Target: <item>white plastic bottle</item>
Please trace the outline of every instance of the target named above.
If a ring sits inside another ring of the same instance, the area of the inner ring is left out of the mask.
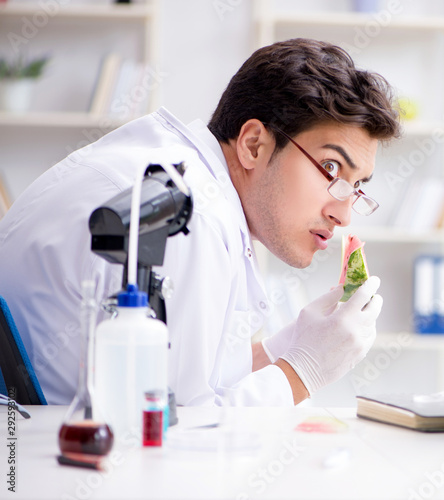
[[[148,391],[161,391],[165,395],[164,400],[168,403],[167,372],[168,342],[168,329],[162,321],[147,317],[147,294],[139,291],[137,285],[128,284],[127,291],[118,295],[118,314],[116,318],[103,321],[97,327],[96,338],[95,388],[97,402],[114,432],[117,444],[141,439],[142,427],[142,418],[145,401],[144,395]]]

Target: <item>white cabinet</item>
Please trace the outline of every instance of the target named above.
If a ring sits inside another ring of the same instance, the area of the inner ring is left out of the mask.
[[[0,112],[0,163],[1,173],[14,199],[35,178],[54,163],[73,150],[96,139],[113,128],[127,121],[124,114],[120,117],[111,117],[106,114],[91,114],[90,109],[102,65],[109,53],[118,54],[121,59],[150,65],[150,81],[145,80],[145,91],[149,93],[149,99],[145,113],[158,107],[161,75],[158,65],[158,0],[151,0],[141,3],[119,4],[101,2],[77,3],[64,0],[44,0],[37,2],[10,1],[0,4],[0,55],[9,59],[19,52],[27,57],[49,55],[51,60],[46,72],[37,85],[29,112],[22,113]]]
[[[365,187],[366,193],[380,202],[380,208],[368,218],[353,214],[351,226],[339,232],[331,242],[328,250],[315,255],[312,265],[304,270],[290,269],[262,250],[261,260],[267,271],[269,288],[284,290],[287,300],[280,308],[280,315],[271,326],[276,327],[290,318],[296,308],[295,303],[302,304],[315,298],[337,283],[339,277],[341,253],[340,233],[356,233],[366,244],[365,248],[370,272],[382,278],[380,291],[384,299],[384,307],[377,324],[381,333],[395,336],[401,332],[411,332],[413,328],[412,290],[413,286],[412,270],[415,257],[422,253],[443,254],[444,233],[442,228],[428,227],[426,216],[422,213],[430,199],[420,197],[420,202],[412,201],[413,214],[421,214],[414,227],[410,220],[403,224],[399,219],[399,208],[406,210],[405,201],[412,186],[418,185],[426,178],[433,178],[442,183],[444,171],[444,64],[444,11],[436,3],[425,2],[415,6],[418,10],[412,13],[413,3],[406,0],[380,2],[380,9],[373,13],[357,13],[350,10],[351,2],[311,2],[275,0],[261,0],[255,4],[255,23],[257,47],[285,39],[303,37],[329,41],[346,49],[359,67],[380,73],[394,86],[397,95],[414,105],[414,119],[404,121],[404,134],[402,139],[379,149],[373,181]],[[444,348],[444,336],[434,335],[430,352]],[[417,349],[418,343],[413,343],[411,348],[403,352],[421,352],[423,356],[427,349]],[[444,387],[444,381],[440,373],[440,384]],[[433,362],[425,370],[432,370]]]

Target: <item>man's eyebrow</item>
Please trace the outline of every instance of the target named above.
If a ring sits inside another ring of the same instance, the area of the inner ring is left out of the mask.
[[[348,154],[341,146],[334,144],[326,144],[321,148],[328,149],[332,149],[336,151],[343,156],[343,157],[349,166],[350,168],[355,170],[359,168],[358,167],[351,158]],[[373,173],[368,177],[364,178],[361,180],[364,184],[365,183],[370,181],[373,175]]]

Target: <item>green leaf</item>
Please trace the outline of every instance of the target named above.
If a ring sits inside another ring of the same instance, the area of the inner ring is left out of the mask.
[[[0,59],[0,79],[38,78],[42,75],[50,57],[41,57],[26,62],[21,55],[17,59],[10,61],[4,58]]]

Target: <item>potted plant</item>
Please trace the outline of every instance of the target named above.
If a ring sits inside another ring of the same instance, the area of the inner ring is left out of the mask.
[[[20,55],[17,59],[10,61],[4,58],[0,58],[0,109],[8,111],[25,111],[29,109],[32,95],[32,91],[37,81],[42,75],[49,60],[49,57],[40,57],[30,60],[26,60]]]

